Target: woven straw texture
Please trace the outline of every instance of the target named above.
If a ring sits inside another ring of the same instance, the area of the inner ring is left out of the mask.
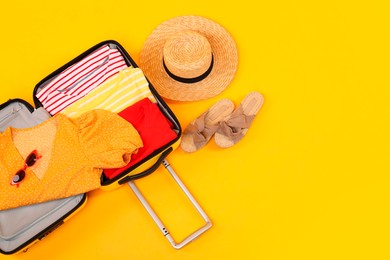
[[[219,94],[230,84],[234,77],[238,63],[238,54],[236,45],[232,37],[223,27],[211,20],[198,16],[182,16],[173,18],[162,23],[153,31],[144,44],[140,56],[140,66],[143,71],[160,95],[168,99],[180,101],[195,101],[210,98]],[[210,45],[214,60],[214,65],[209,75],[204,79],[195,83],[183,83],[175,80],[170,77],[165,70],[163,65],[164,55],[164,47],[167,40],[177,36],[181,32],[185,33],[189,31],[194,31],[204,36],[208,41]]]

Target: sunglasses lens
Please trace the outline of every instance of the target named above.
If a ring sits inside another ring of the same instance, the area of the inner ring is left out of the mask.
[[[37,155],[35,153],[31,153],[26,159],[25,161],[27,166],[29,166],[29,167],[35,164],[35,163],[37,159]]]
[[[13,179],[12,178],[13,183],[18,183],[22,181],[25,177],[25,171],[23,170],[18,171],[14,176]]]

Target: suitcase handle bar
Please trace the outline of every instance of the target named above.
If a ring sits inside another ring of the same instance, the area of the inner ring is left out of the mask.
[[[179,186],[202,217],[205,222],[203,226],[192,233],[180,242],[178,244],[173,238],[166,227],[138,188],[133,181],[129,181],[128,184],[143,205],[163,234],[171,244],[174,249],[179,249],[186,245],[198,237],[213,226],[209,218],[199,204],[192,195],[166,160],[164,159],[162,163]]]

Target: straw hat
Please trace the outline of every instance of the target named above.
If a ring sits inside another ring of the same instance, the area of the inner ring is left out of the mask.
[[[237,68],[238,60],[237,47],[231,35],[221,26],[215,22],[203,17],[195,16],[180,16],[168,20],[159,25],[151,34],[145,42],[140,55],[140,67],[143,71],[148,79],[156,89],[160,95],[168,99],[180,101],[192,101],[210,98],[219,94],[228,86],[233,79]]]

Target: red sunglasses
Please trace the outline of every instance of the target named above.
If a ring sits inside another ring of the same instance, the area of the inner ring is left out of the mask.
[[[10,184],[12,185],[16,185],[16,187],[19,187],[19,185],[24,179],[26,175],[25,169],[26,171],[27,167],[29,167],[33,166],[37,160],[41,158],[43,156],[38,155],[37,151],[35,150],[29,154],[25,160],[25,164],[22,169],[18,170],[14,176],[13,177]]]

